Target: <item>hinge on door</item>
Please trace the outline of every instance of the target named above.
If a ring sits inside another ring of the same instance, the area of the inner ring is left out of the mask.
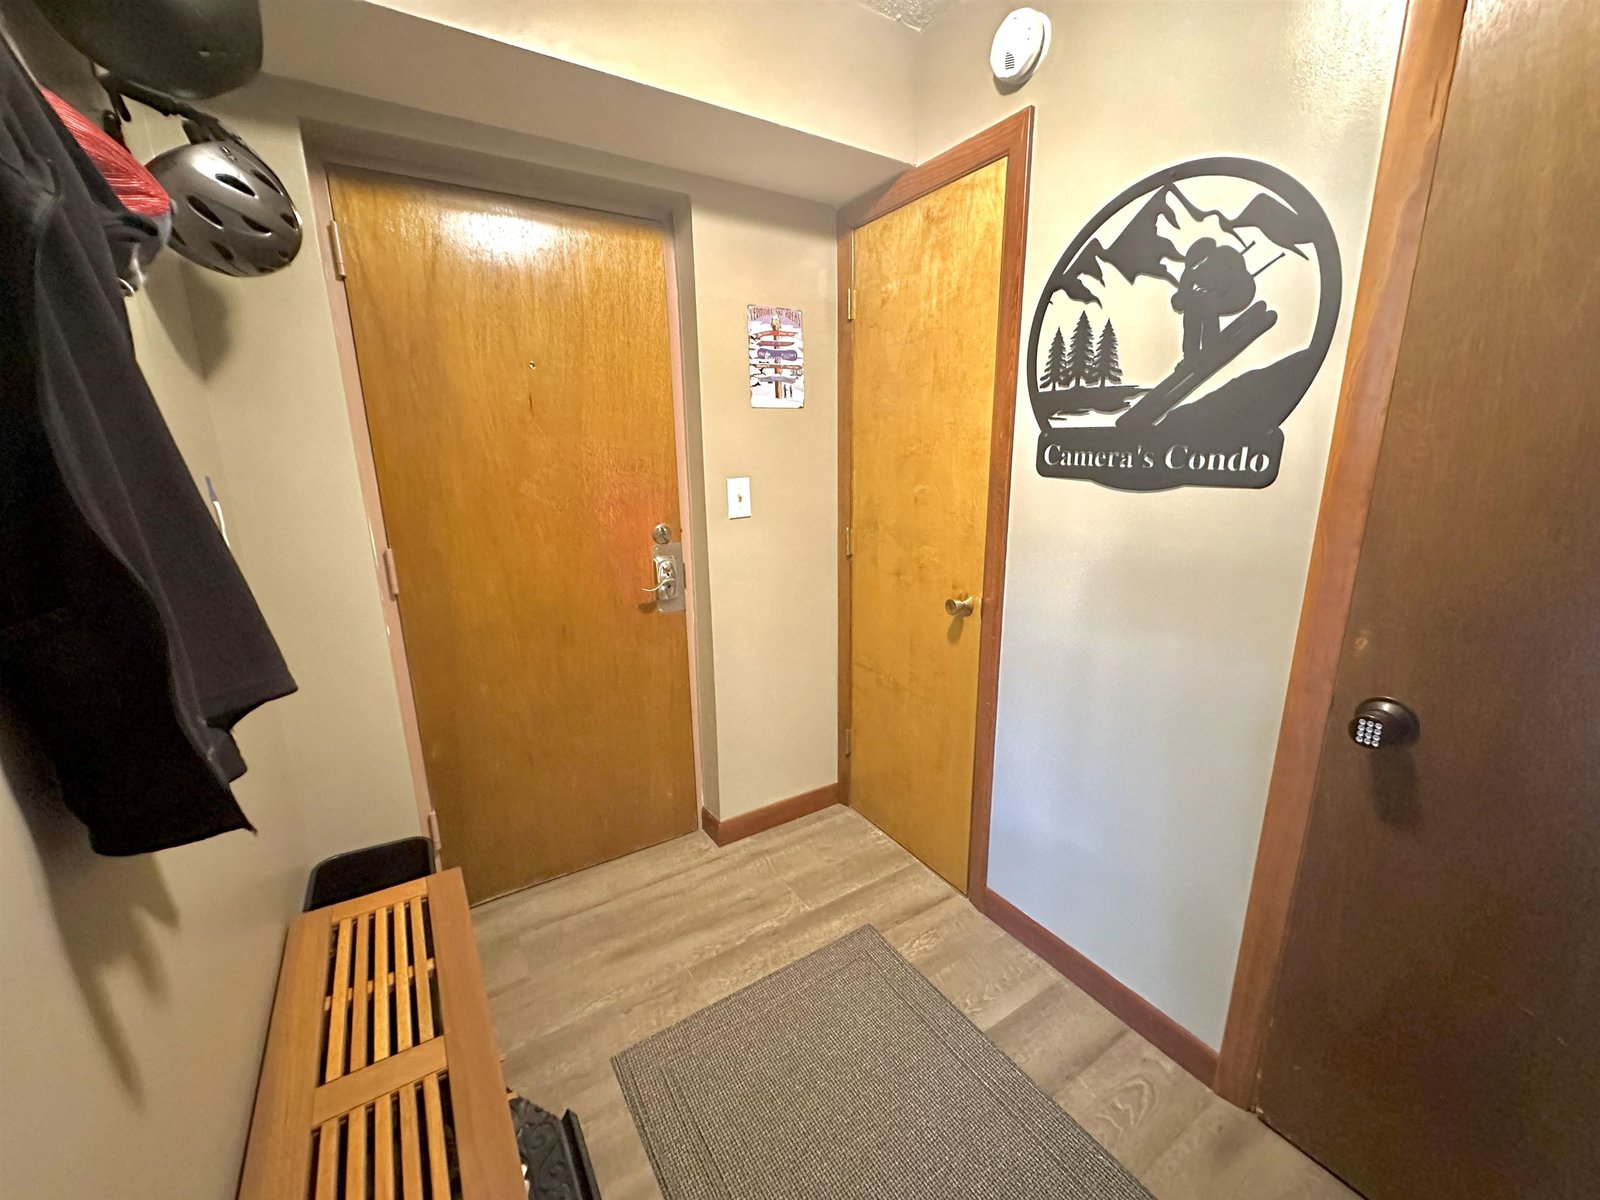
[[[853,557],[853,535],[851,527],[845,527],[844,532],[844,555],[847,559]]]
[[[846,289],[846,321],[852,321],[855,319],[855,290],[852,286]]]
[[[346,277],[346,266],[340,229],[336,221],[329,221],[328,228],[330,250],[334,272],[337,279],[343,281]]]
[[[436,810],[430,809],[427,815],[427,820],[429,836],[432,841],[436,864],[442,849],[442,840],[440,834]]]
[[[843,733],[843,748],[845,756],[850,756],[852,752],[852,729],[846,728]]]
[[[385,578],[391,599],[398,599],[400,591],[396,559],[392,546],[385,546],[382,555],[382,560]]]

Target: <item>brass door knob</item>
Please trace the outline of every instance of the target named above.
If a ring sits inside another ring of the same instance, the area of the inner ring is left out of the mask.
[[[946,600],[944,606],[948,615],[952,617],[967,617],[973,615],[975,601],[970,595],[958,598],[953,597]]]

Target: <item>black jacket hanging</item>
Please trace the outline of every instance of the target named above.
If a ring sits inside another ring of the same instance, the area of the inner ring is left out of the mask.
[[[105,228],[129,216],[0,40],[0,685],[53,763],[65,802],[88,827],[93,848],[103,854],[141,854],[249,826],[228,786],[245,768],[229,729],[254,707],[296,687],[240,572],[197,491],[138,367]]]

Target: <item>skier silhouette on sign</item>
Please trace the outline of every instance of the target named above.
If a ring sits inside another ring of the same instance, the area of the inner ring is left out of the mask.
[[[1241,252],[1228,246],[1220,246],[1213,238],[1203,237],[1194,242],[1185,255],[1183,269],[1171,301],[1172,308],[1183,315],[1183,359],[1194,360],[1204,350],[1215,347],[1220,331],[1221,317],[1242,313],[1255,299],[1256,287]]]

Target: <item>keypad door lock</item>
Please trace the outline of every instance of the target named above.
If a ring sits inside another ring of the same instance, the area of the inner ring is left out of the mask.
[[[1420,723],[1415,713],[1403,703],[1388,697],[1376,697],[1364,701],[1359,705],[1347,728],[1355,744],[1374,750],[1410,744],[1416,740],[1420,730]]]

